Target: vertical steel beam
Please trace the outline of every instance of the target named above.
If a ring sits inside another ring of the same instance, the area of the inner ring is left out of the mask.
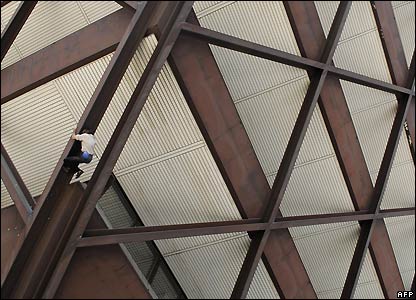
[[[192,7],[193,1],[179,2],[175,10],[172,12],[168,28],[164,33],[142,75],[136,88],[133,93],[125,110],[98,164],[82,198],[82,210],[77,222],[72,231],[69,241],[65,247],[55,270],[43,296],[47,298],[53,297],[59,284],[72,257],[76,248],[76,244],[82,235],[101,195],[105,185],[132,130],[150,92],[180,32],[180,24],[185,21]]]
[[[264,214],[263,221],[271,225],[276,216],[279,207],[282,200],[305,135],[319,96],[327,75],[327,69],[322,71],[317,71],[311,81],[290,138],[275,179],[268,202],[268,206]],[[247,294],[256,269],[270,232],[270,226],[263,233],[259,234],[253,239],[234,288],[231,298],[236,299],[245,298]],[[351,6],[351,1],[343,1],[340,4],[330,30],[320,61],[327,65],[331,62],[335,50]]]
[[[35,6],[38,1],[22,1],[21,3],[1,34],[1,61],[2,61],[21,29],[30,15]]]
[[[396,114],[381,165],[373,192],[370,209],[370,212],[378,214],[393,162],[403,128],[403,127],[410,103],[412,95],[408,95],[399,100],[399,106]],[[352,261],[341,297],[343,299],[349,299],[353,297],[355,292],[356,287],[361,271],[365,256],[371,237],[373,229],[377,221],[373,220],[368,222],[364,222],[361,227],[361,231],[358,242],[356,246]],[[411,85],[414,79],[415,71],[415,56],[414,54],[408,74],[408,85]]]
[[[373,190],[373,186],[365,160],[342,89],[339,80],[334,76],[328,76],[319,101],[320,108],[344,177],[347,187],[356,210],[369,209]],[[298,2],[286,1],[284,5],[302,56],[313,59],[318,59],[322,45],[325,41],[325,37],[316,8],[312,2]],[[385,297],[390,298],[396,297],[396,291],[404,288],[391,243],[384,222],[380,221],[375,225],[370,245],[370,251]]]
[[[172,51],[169,61],[171,68],[201,132],[241,215],[245,218],[256,218],[260,217],[271,190],[234,104],[207,42],[182,34]],[[287,228],[271,232],[264,251],[264,263],[281,297],[288,298],[316,298],[316,294],[313,288],[292,238]],[[193,13],[188,21],[200,27],[196,17]]]
[[[70,140],[67,145],[38,202],[35,210],[32,215],[31,221],[26,226],[24,235],[19,241],[19,252],[2,287],[2,296],[8,297],[13,291],[29,297],[35,288],[32,283],[37,278],[23,277],[27,272],[24,264],[31,264],[34,269],[41,271],[43,267],[47,267],[41,257],[30,256],[34,249],[43,247],[43,242],[48,245],[47,241],[40,241],[40,237],[44,235],[41,233],[49,228],[54,223],[47,223],[47,219],[53,215],[56,219],[64,218],[73,218],[73,213],[69,214],[65,211],[55,210],[62,201],[62,194],[71,179],[72,174],[67,173],[62,169],[63,163],[63,159],[68,156],[74,144],[73,140]],[[94,131],[97,127],[117,88],[122,78],[127,67],[145,33],[156,4],[152,2],[141,2],[137,11],[130,23],[112,58],[85,111],[78,125],[78,129],[88,127]],[[26,288],[13,289],[16,284]],[[55,245],[50,245],[50,247],[58,247]],[[75,216],[79,211],[74,212]]]
[[[394,13],[392,6],[391,1],[371,1],[373,13],[375,18],[383,48],[390,74],[393,83],[400,86],[406,86],[407,74],[407,65],[404,51]],[[410,149],[413,151],[412,155],[415,159],[415,151],[414,147],[415,143],[415,113],[414,100],[413,100],[409,109],[407,116],[408,127],[413,147]]]
[[[1,177],[23,221],[26,223],[28,222],[28,218],[32,213],[35,203],[30,193],[19,174],[2,143],[1,144]]]

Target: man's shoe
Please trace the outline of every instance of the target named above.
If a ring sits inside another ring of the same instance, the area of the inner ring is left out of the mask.
[[[80,176],[85,172],[81,170],[77,172],[75,177],[76,179],[80,177]]]

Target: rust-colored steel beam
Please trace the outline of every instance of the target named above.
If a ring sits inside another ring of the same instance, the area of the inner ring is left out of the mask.
[[[405,98],[399,99],[398,108],[382,161],[372,196],[370,208],[370,212],[377,214],[379,211],[393,162],[403,128],[403,127],[410,103],[411,97],[410,95]],[[364,222],[361,227],[361,231],[352,261],[341,297],[343,299],[349,299],[353,297],[355,292],[356,287],[361,271],[365,256],[371,237],[373,229],[376,221],[373,220],[368,222]],[[414,54],[408,74],[408,86],[414,85],[415,65],[415,56]]]
[[[319,101],[320,108],[336,154],[350,195],[356,210],[369,209],[373,190],[373,186],[365,160],[342,89],[339,80],[334,76],[328,76]],[[312,2],[291,2],[287,1],[284,5],[302,56],[312,59],[319,58],[321,47],[325,41],[325,37],[316,8]],[[373,231],[370,247],[370,251],[385,297],[395,297],[396,290],[403,290],[403,285],[391,243],[384,222],[377,222]]]
[[[1,7],[2,7],[11,2],[12,1],[1,1]]]
[[[415,93],[406,88],[359,74],[332,66],[325,66],[325,64],[315,60],[295,55],[235,37],[187,23],[183,24],[183,31],[190,36],[203,40],[211,44],[259,57],[273,61],[304,69],[308,71],[315,69],[327,69],[329,73],[341,79],[373,88],[382,90],[386,92],[395,93],[413,94]]]
[[[15,248],[20,235],[21,235],[24,228],[25,224],[21,218],[16,206],[9,206],[1,209],[1,278],[2,282],[7,274],[11,264],[15,256]]]
[[[120,120],[117,125],[103,154],[82,197],[82,209],[76,224],[73,229],[68,242],[64,249],[50,282],[43,295],[44,297],[49,298],[53,297],[65,271],[76,249],[76,243],[80,238],[84,231],[115,165],[133,128],[149,94],[180,32],[180,23],[185,21],[192,7],[193,1],[187,1],[185,2],[178,2],[176,9],[172,12],[169,25],[159,41],[157,46],[138,83]]]
[[[73,174],[65,172],[62,168],[64,158],[68,156],[74,144],[73,140],[70,140],[67,145],[40,198],[34,211],[30,222],[26,225],[24,237],[20,240],[20,250],[3,285],[2,296],[7,297],[13,293],[27,297],[35,295],[40,295],[48,278],[41,282],[35,283],[36,276],[28,276],[30,270],[45,275],[50,275],[41,270],[54,267],[49,262],[44,260],[44,255],[31,255],[35,249],[55,248],[56,252],[50,254],[55,256],[47,258],[51,260],[57,256],[62,249],[44,239],[44,232],[55,230],[54,226],[62,226],[48,221],[48,217],[54,217],[63,221],[75,220],[79,210],[75,207],[75,211],[63,212],[59,210],[63,194]],[[156,5],[152,2],[148,3],[140,3],[140,8],[133,17],[102,78],[78,125],[78,129],[88,127],[92,130],[96,129],[119,83],[148,27],[150,18]],[[61,239],[60,245],[65,244],[65,239]],[[19,285],[19,289],[13,288]],[[30,265],[32,269],[25,266]],[[55,259],[52,263],[56,263]]]
[[[137,9],[138,3],[138,1],[116,1],[118,4],[124,8],[129,9],[130,11],[134,13]]]
[[[30,15],[32,11],[36,5],[37,1],[22,1],[16,11],[3,31],[1,35],[1,61],[2,61],[21,29]]]
[[[275,218],[283,197],[291,175],[311,118],[327,75],[325,68],[322,72],[315,72],[312,78],[293,130],[273,184],[273,186],[268,200],[268,204],[262,219],[270,225],[263,234],[256,235],[251,244],[233,290],[231,298],[236,299],[240,299],[246,297],[262,253],[270,233],[270,226]],[[326,65],[331,62],[335,50],[351,6],[351,1],[345,1],[340,3],[329,33],[325,46],[321,55],[320,61]]]
[[[142,281],[132,264],[131,260],[128,258],[119,245],[108,245],[103,247],[98,247],[80,248],[75,252],[74,257],[66,272],[54,298],[57,299],[152,299],[152,295],[149,292],[149,286]],[[95,230],[107,228],[102,218],[96,209],[87,227],[89,230]]]
[[[177,81],[215,161],[240,213],[243,218],[259,218],[266,203],[270,188],[247,134],[243,126],[235,106],[207,42],[182,33],[172,51],[169,62]],[[295,245],[288,230],[284,229],[272,232],[264,251],[264,263],[281,297],[290,298],[317,298]],[[189,21],[198,26],[197,17],[193,14]]]
[[[382,44],[390,74],[393,83],[400,86],[407,87],[407,65],[404,51],[391,2],[389,1],[371,1],[373,13],[375,18]],[[415,151],[414,147],[415,143],[415,114],[414,101],[413,99],[407,115],[407,122],[413,147],[412,152],[413,159],[415,157]]]
[[[1,105],[16,97],[21,95],[45,83],[80,67],[114,51],[126,30],[133,15],[133,13],[125,9],[121,9],[93,23],[42,49],[10,66],[1,71]]]
[[[156,226],[147,226],[124,228],[97,230],[87,230],[79,241],[76,247],[85,247],[112,244],[167,239],[185,237],[239,232],[262,231],[266,230],[268,224],[264,222],[259,218],[250,218],[241,220],[217,222],[187,224]],[[344,222],[375,220],[392,217],[411,215],[415,215],[415,207],[410,208],[404,208],[383,210],[376,214],[372,214],[367,211],[357,211],[353,212],[303,216],[283,217],[276,218],[270,227],[271,230],[284,229],[284,228],[306,226]]]
[[[24,183],[12,161],[1,142],[1,177],[9,194],[13,201],[22,219],[26,223],[28,223],[28,217],[32,214],[35,203],[29,191]]]

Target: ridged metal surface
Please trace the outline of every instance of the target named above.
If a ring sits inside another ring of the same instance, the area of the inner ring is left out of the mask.
[[[97,20],[121,8],[122,7],[112,1],[39,1],[16,38],[13,44],[11,53],[8,53],[1,65],[2,69],[35,52],[55,42]],[[13,14],[12,8],[7,5],[5,9],[2,8],[2,29],[3,27],[3,14],[5,21]]]
[[[366,252],[364,261],[357,285],[357,286],[353,299],[384,299],[383,291],[379,282],[375,268],[370,254],[368,250]]]
[[[395,255],[402,279],[406,290],[410,290],[410,286],[413,278],[412,276],[415,271],[415,216],[398,217],[385,219],[387,229]]]
[[[334,62],[336,66],[345,69],[387,82],[391,82],[387,64],[384,54],[371,7],[370,2],[364,1],[355,1],[352,5],[336,50],[334,54]],[[325,34],[329,33],[331,23],[335,15],[339,3],[332,1],[317,1],[315,3]]]
[[[268,1],[237,1],[233,3],[215,11],[215,12],[203,17],[198,18],[202,26],[214,30],[261,44],[288,52],[293,54],[300,55],[295,39],[293,34],[282,2]]]
[[[229,298],[248,249],[250,240],[246,234],[244,236],[227,240],[226,242],[211,244],[209,246],[196,248],[189,251],[185,251],[178,254],[167,256],[166,259],[172,269],[177,269],[177,279],[183,288],[192,292],[186,294],[189,298],[212,299],[220,299]],[[269,277],[262,262],[256,272],[248,294],[248,298],[265,299],[275,299],[279,297],[270,279],[266,280],[260,277]]]
[[[411,59],[415,46],[415,26],[410,24],[415,24],[415,1],[396,1],[400,3],[394,4],[394,13],[398,27],[399,32],[404,50],[408,65],[409,67]]]
[[[16,10],[20,4],[21,1],[13,1],[6,5],[7,6],[1,8],[1,33],[3,33],[4,28],[5,28]],[[16,61],[20,60],[21,55],[15,44],[12,44],[6,55],[1,63],[1,69],[2,69],[10,65]]]
[[[402,207],[415,207],[415,168],[414,164],[412,160],[399,164],[393,166],[388,180],[385,192],[381,204],[381,209],[386,209]],[[375,177],[375,174],[372,175]]]
[[[50,82],[13,100],[2,105],[1,114],[1,134],[2,142],[24,182],[33,196],[40,195],[50,176],[63,150],[73,128],[75,122],[66,106],[53,82]]]
[[[355,211],[353,206],[339,166],[335,155],[318,161],[314,161],[302,166],[295,168],[290,179],[287,189],[280,207],[281,211],[284,216],[317,214],[342,212],[351,211]]]
[[[1,181],[1,208],[4,208],[13,205],[13,202],[2,180]]]
[[[308,227],[309,233],[305,234],[301,228],[291,228],[290,231],[310,279],[313,286],[319,298],[331,298],[333,295],[326,294],[331,291],[337,291],[335,298],[339,299],[353,255],[355,247],[359,234],[359,226],[357,222],[349,222],[340,227],[339,224],[328,224]]]

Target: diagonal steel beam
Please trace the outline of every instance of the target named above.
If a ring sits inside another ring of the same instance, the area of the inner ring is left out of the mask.
[[[391,2],[389,1],[371,1],[373,13],[376,21],[377,26],[390,74],[393,83],[400,86],[406,87],[407,73],[407,65],[404,51]],[[414,101],[413,99],[407,115],[407,122],[413,147],[412,152],[413,159],[415,157],[415,151],[414,147],[415,143],[415,108]]]
[[[47,82],[65,74],[93,61],[116,50],[117,46],[124,35],[134,13],[125,9],[121,9],[81,29],[17,62],[1,71],[1,105]]]
[[[212,53],[207,42],[182,34],[175,46],[169,59],[169,63],[201,132],[204,138],[239,211],[243,218],[256,218],[261,216],[262,206],[266,205],[267,197],[270,191],[269,185],[246,132]],[[273,282],[282,298],[316,298],[316,294],[313,288],[292,238],[287,228],[271,233],[265,249],[263,260]],[[195,15],[193,13],[188,22],[199,24]]]
[[[73,218],[73,214],[57,210],[60,206],[60,202],[65,201],[61,198],[73,174],[65,172],[62,168],[64,158],[68,156],[74,144],[73,140],[70,140],[67,145],[40,198],[30,220],[25,229],[24,234],[19,241],[18,247],[19,251],[2,287],[2,296],[7,296],[13,293],[26,296],[33,294],[36,284],[33,283],[33,278],[25,274],[36,272],[43,274],[42,269],[48,267],[48,262],[44,260],[44,253],[37,256],[29,255],[36,249],[41,249],[45,245],[40,240],[45,230],[49,230],[49,226],[59,226],[61,224],[47,223],[48,218],[53,216],[57,219]],[[91,99],[78,125],[78,129],[88,127],[92,130],[96,129],[119,83],[148,27],[150,19],[156,4],[143,2],[140,6],[130,23],[123,37]],[[15,289],[15,285],[20,287]],[[26,264],[31,268],[25,267]],[[57,245],[49,245],[53,247]]]
[[[186,2],[179,2],[175,9],[171,14],[169,25],[163,35],[157,46],[138,83],[120,120],[117,125],[103,154],[81,199],[81,210],[80,215],[73,229],[68,242],[63,251],[57,266],[47,287],[43,296],[51,299],[54,295],[73,255],[76,248],[76,243],[84,232],[90,218],[103,191],[104,187],[131,132],[150,92],[180,32],[180,23],[185,21],[192,7],[193,1]]]
[[[138,242],[185,237],[241,232],[263,231],[267,229],[268,223],[263,222],[260,218],[247,219],[231,221],[185,224],[156,226],[145,226],[125,228],[94,230],[87,230],[77,244],[77,247],[85,247],[112,244],[132,242]],[[383,210],[377,214],[373,214],[366,211],[314,215],[287,217],[280,217],[275,219],[270,227],[271,231],[285,228],[344,222],[375,220],[392,217],[411,215],[415,215],[415,207],[411,208],[404,208]]]
[[[271,225],[276,216],[279,207],[282,200],[305,135],[319,96],[327,75],[325,68],[322,72],[317,72],[312,79],[307,92],[283,157],[275,179],[273,185],[268,202],[268,206],[264,214],[264,221]],[[246,257],[234,288],[231,298],[236,299],[245,298],[247,294],[256,269],[270,233],[270,226],[267,230],[256,236],[251,243]],[[328,36],[320,61],[326,65],[331,61],[351,6],[351,1],[345,1],[340,3]]]
[[[12,1],[1,1],[1,7],[2,7],[11,2]]]
[[[22,1],[21,3],[1,34],[1,62],[10,48],[21,29],[30,15],[32,11],[36,5],[37,1]]]
[[[319,103],[326,126],[352,200],[356,210],[369,209],[373,190],[373,186],[365,160],[342,89],[339,80],[333,76],[328,76],[325,86],[322,91]],[[325,41],[325,37],[316,8],[312,2],[285,2],[285,8],[302,56],[317,60],[320,54],[318,50]],[[396,290],[403,290],[403,285],[391,243],[384,222],[377,222],[374,229],[370,245],[370,251],[385,297],[396,297]],[[314,39],[310,38],[312,33]]]
[[[23,221],[27,223],[29,217],[32,213],[35,206],[35,202],[26,186],[23,181],[2,143],[1,144],[1,177]]]
[[[390,173],[394,158],[399,142],[412,95],[405,98],[399,99],[399,106],[393,124],[381,165],[373,192],[370,209],[371,212],[377,214],[379,211],[383,196]],[[372,233],[376,223],[373,219],[372,221],[364,222],[361,227],[361,231],[358,242],[356,246],[352,261],[341,297],[343,299],[349,299],[353,297],[361,271],[368,245],[369,245]],[[408,75],[408,83],[413,84],[415,72],[415,54],[413,56]]]

